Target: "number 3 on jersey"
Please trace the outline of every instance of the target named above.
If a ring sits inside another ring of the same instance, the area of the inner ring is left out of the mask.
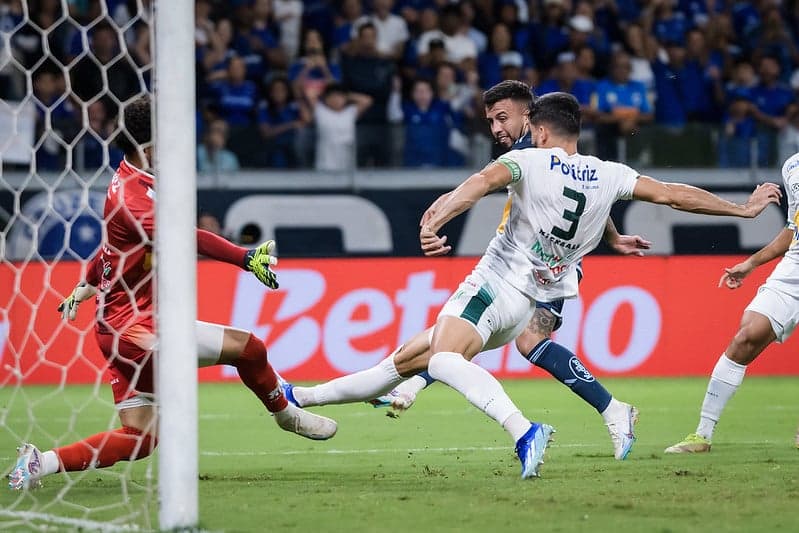
[[[576,202],[577,204],[574,210],[564,209],[562,217],[567,221],[571,222],[570,226],[565,230],[555,225],[551,230],[551,234],[563,240],[570,240],[575,236],[580,218],[585,208],[586,198],[584,194],[568,187],[564,187],[563,192],[564,196]]]

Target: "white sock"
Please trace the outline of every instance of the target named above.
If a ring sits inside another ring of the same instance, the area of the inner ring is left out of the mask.
[[[429,363],[428,371],[431,376],[455,389],[465,396],[467,400],[476,407],[501,424],[505,430],[509,433],[515,442],[530,428],[531,424],[521,413],[507,395],[499,382],[487,371],[475,364],[467,360],[460,354],[452,352],[439,352],[432,356]]]
[[[301,407],[347,403],[370,400],[388,392],[404,379],[397,372],[392,355],[375,366],[368,369],[335,379],[313,387],[294,387],[293,392],[296,400]]]
[[[60,470],[60,462],[57,455],[53,450],[42,452],[41,457],[41,475],[43,476],[53,474]]]
[[[705,438],[711,440],[716,425],[724,408],[742,382],[746,371],[746,366],[734,362],[728,358],[726,354],[722,354],[713,370],[701,409],[700,420],[696,433]]]
[[[427,385],[427,381],[423,378],[417,375],[415,375],[407,379],[395,387],[395,389],[398,393],[415,398]]]

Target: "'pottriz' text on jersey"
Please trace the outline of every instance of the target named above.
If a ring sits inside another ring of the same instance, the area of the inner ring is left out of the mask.
[[[506,220],[490,243],[483,260],[493,270],[497,272],[518,289],[537,301],[544,302],[577,296],[576,262],[596,247],[602,238],[612,205],[619,199],[631,199],[639,173],[625,165],[575,153],[570,155],[560,148],[528,148],[509,152],[497,159],[497,163],[503,165],[510,171],[512,179],[509,189],[511,201]]]

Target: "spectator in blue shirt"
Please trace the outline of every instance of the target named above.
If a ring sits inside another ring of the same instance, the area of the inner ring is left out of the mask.
[[[715,107],[714,97],[715,84],[719,81],[720,71],[713,66],[705,66],[704,39],[700,32],[693,30],[688,34],[688,40],[691,44],[689,56],[688,49],[677,42],[666,43],[667,62],[659,58],[652,64],[655,73],[657,98],[656,103],[656,119],[658,123],[674,127],[681,127],[688,121],[703,121],[718,120]]]
[[[208,173],[233,172],[239,170],[239,162],[235,154],[226,148],[228,130],[227,125],[224,120],[217,119],[211,122],[204,136],[204,142],[197,147],[197,168],[199,172]]]
[[[409,27],[419,25],[424,10],[436,8],[436,0],[398,0],[394,6],[394,11],[402,16],[406,21]]]
[[[597,85],[597,148],[599,157],[603,159],[614,159],[618,157],[616,140],[620,136],[627,136],[638,130],[641,125],[652,121],[653,115],[651,105],[647,97],[646,89],[642,83],[630,79],[631,65],[629,56],[626,52],[618,51],[612,56],[610,77],[602,80]]]
[[[667,52],[665,58],[661,57],[656,58],[652,65],[655,81],[655,91],[656,95],[655,108],[655,118],[656,122],[665,126],[676,128],[684,127],[688,119],[688,114],[686,97],[683,93],[684,88],[682,77],[685,70],[685,50],[678,42],[667,42],[665,46]]]
[[[232,22],[228,19],[223,18],[218,21],[215,27],[210,27],[206,28],[206,34],[208,39],[208,43],[198,47],[196,53],[197,61],[201,64],[203,69],[205,82],[209,83],[213,83],[227,78],[229,62],[232,57],[236,56],[236,53],[232,50],[231,45],[233,38],[233,27]]]
[[[251,81],[246,79],[246,65],[243,59],[238,57],[234,57],[229,60],[228,77],[226,81],[217,82],[213,88],[215,95],[215,106],[222,117],[233,127],[251,126],[257,103],[257,93],[255,84]]]
[[[429,80],[422,79],[416,79],[412,87],[411,100],[403,104],[403,110],[405,129],[404,165],[409,167],[432,166],[445,166],[451,161],[449,143],[452,126],[452,119],[449,106],[434,97],[433,88]]]
[[[480,85],[484,88],[489,88],[503,80],[500,61],[503,54],[512,51],[512,36],[509,27],[502,23],[496,23],[492,29],[490,43],[490,49],[480,54],[478,58],[478,70],[480,77]],[[522,60],[522,77],[528,84],[532,84],[536,79],[535,66],[531,57],[525,53],[520,53]]]
[[[297,157],[295,146],[297,131],[305,127],[310,121],[310,117],[304,105],[294,100],[291,93],[291,88],[286,78],[274,78],[266,88],[266,101],[259,111],[258,121],[261,134],[265,142],[264,151],[265,162],[266,166],[274,168],[293,168],[297,166]]]
[[[363,8],[361,0],[343,0],[337,16],[335,20],[336,27],[332,44],[332,48],[336,49],[350,41],[353,29],[353,23],[363,16]]]
[[[88,128],[77,145],[73,154],[78,166],[86,169],[111,168],[116,168],[123,156],[121,150],[111,143],[110,139],[114,129],[114,125],[108,117],[108,110],[103,100],[98,100],[87,106],[86,110],[88,121]],[[108,160],[104,161],[107,153]],[[77,113],[81,112],[76,109]]]
[[[760,15],[754,3],[748,2],[736,1],[731,8],[735,32],[743,42],[747,42],[751,36],[757,29],[760,25]]]
[[[596,118],[596,111],[592,106],[596,91],[596,82],[592,79],[581,78],[578,70],[574,53],[570,52],[562,52],[557,59],[558,64],[553,70],[554,76],[541,83],[535,91],[537,95],[541,95],[553,92],[566,92],[572,94],[579,102],[581,111],[583,128],[586,133],[582,139],[587,142],[593,138],[593,128]]]
[[[722,74],[724,67],[723,59],[719,54],[715,54],[709,50],[704,32],[695,28],[686,32],[685,59],[685,70],[682,81],[683,91],[689,100],[687,109],[691,120],[706,121],[718,121],[720,117],[719,107],[715,100],[714,95],[723,89]]]
[[[776,134],[787,125],[786,113],[789,105],[793,102],[794,98],[790,88],[780,82],[780,65],[775,57],[765,56],[760,59],[759,68],[760,83],[753,90],[754,103],[753,116],[759,125],[758,138],[758,165],[765,168],[775,160]]]
[[[725,84],[722,94],[716,99],[726,108],[735,99],[740,97],[753,104],[754,100],[754,91],[757,84],[757,79],[754,68],[750,62],[745,60],[738,60],[734,66],[732,72],[732,79]]]
[[[751,115],[752,103],[741,94],[733,96],[724,114],[718,148],[719,166],[723,168],[742,168],[749,167],[751,162],[751,144],[756,135],[756,124]]]
[[[37,168],[41,170],[64,170],[64,146],[59,139],[67,141],[80,129],[80,121],[75,112],[75,107],[70,99],[66,96],[65,83],[61,70],[51,64],[52,68],[41,67],[33,74],[33,88],[37,111],[36,138],[40,139],[44,136],[44,140],[36,149],[36,156]],[[49,123],[47,119],[49,114]]]
[[[590,80],[595,82],[597,76],[595,75],[596,65],[596,55],[593,49],[588,46],[584,46],[574,51],[576,66],[578,70],[578,77],[581,79]]]
[[[247,78],[259,81],[269,69],[286,69],[287,61],[285,53],[279,44],[271,25],[271,0],[254,0],[251,5],[243,3],[235,8],[235,16],[236,34],[233,41],[232,46],[238,55],[243,58],[247,66]]]
[[[787,82],[794,63],[799,61],[799,52],[793,37],[799,37],[799,35],[792,36],[788,30],[779,8],[777,5],[772,5],[763,12],[762,23],[753,34],[750,41],[752,46],[759,54],[772,56],[778,61],[783,76],[780,81]]]
[[[597,28],[593,21],[593,10],[589,3],[583,2],[578,5],[579,13],[569,19],[569,35],[568,50],[575,51],[581,47],[587,45],[594,49],[597,56],[601,58],[605,58],[609,56],[610,48],[609,43],[606,36],[601,28]]]
[[[707,0],[678,0],[677,9],[685,18],[688,22],[689,26],[696,27],[705,27],[709,21],[710,15],[708,8],[708,4]]]
[[[651,27],[652,32],[661,43],[670,42],[684,43],[686,31],[689,29],[689,22],[682,12],[674,10],[674,5],[671,0],[662,0],[653,3],[654,9],[654,20]]]
[[[544,10],[541,23],[531,25],[530,34],[532,38],[530,43],[523,43],[531,49],[535,57],[536,65],[543,70],[549,69],[554,63],[558,53],[569,46],[569,34],[565,27],[568,13],[565,0],[543,0]]]
[[[542,82],[536,90],[537,95],[542,95],[553,92],[566,92],[572,94],[578,101],[580,105],[584,120],[590,116],[591,110],[591,104],[596,88],[596,84],[591,80],[580,78],[576,63],[575,55],[571,52],[562,52],[557,59],[557,64],[553,71],[554,76]]]

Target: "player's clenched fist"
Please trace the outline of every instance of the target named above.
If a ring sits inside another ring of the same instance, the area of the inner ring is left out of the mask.
[[[245,261],[244,268],[252,273],[258,280],[271,289],[277,289],[279,286],[276,275],[269,267],[277,264],[277,258],[270,254],[274,248],[275,244],[275,240],[269,240],[260,245],[256,248],[248,251],[245,257]]]
[[[96,288],[81,281],[75,288],[69,296],[59,305],[58,310],[62,315],[62,320],[75,320],[79,304],[84,301],[92,297],[96,294]]]

